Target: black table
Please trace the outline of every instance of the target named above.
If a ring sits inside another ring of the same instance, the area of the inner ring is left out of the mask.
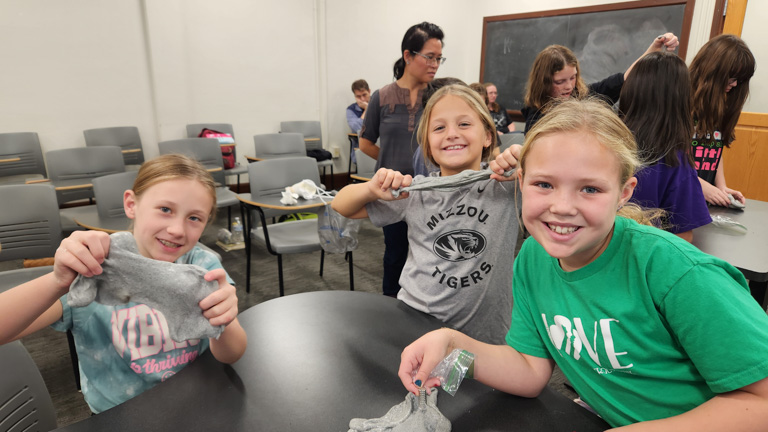
[[[248,334],[248,348],[242,359],[233,366],[221,365],[208,352],[171,379],[120,406],[62,429],[66,431],[131,431],[142,430],[165,431],[347,431],[350,418],[381,417],[392,406],[401,402],[407,393],[397,375],[400,353],[405,346],[427,331],[441,327],[441,322],[388,297],[367,293],[340,291],[327,291],[298,294],[268,301],[248,309],[240,315],[240,321]],[[437,407],[451,420],[454,431],[601,431],[609,427],[603,421],[548,387],[537,399],[520,398],[496,391],[473,380],[465,380],[454,398],[441,391]]]
[[[768,297],[765,292],[768,285],[768,223],[768,202],[746,199],[746,210],[737,210],[721,207],[713,206],[708,209],[713,217],[719,215],[729,218],[747,227],[746,233],[720,227],[710,224],[695,229],[692,243],[704,252],[722,259],[739,269],[750,282],[750,288],[753,296],[764,309],[768,306]]]

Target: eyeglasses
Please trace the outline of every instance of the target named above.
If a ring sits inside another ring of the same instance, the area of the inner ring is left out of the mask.
[[[439,66],[445,63],[446,59],[445,57],[435,57],[431,55],[429,56],[414,51],[411,53],[418,55],[426,59],[427,64],[430,65],[435,64]]]

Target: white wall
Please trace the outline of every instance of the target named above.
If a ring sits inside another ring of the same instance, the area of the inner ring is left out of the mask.
[[[392,81],[392,65],[398,57],[401,38],[409,26],[422,21],[434,22],[444,29],[446,64],[439,69],[438,76],[454,76],[471,83],[479,79],[482,17],[608,3],[622,0],[447,0],[443,1],[407,0],[368,1],[352,0],[294,0],[279,2],[236,0],[68,0],[3,0],[0,4],[0,55],[4,60],[0,73],[0,132],[38,131],[44,151],[83,145],[82,129],[123,125],[138,125],[148,157],[157,155],[157,141],[183,137],[187,122],[232,122],[237,137],[239,156],[253,153],[253,134],[277,132],[281,120],[322,120],[325,147],[339,146],[343,157],[335,161],[337,173],[347,170],[345,109],[353,100],[350,82],[364,77],[374,90]],[[714,0],[698,0],[688,53],[694,53],[708,38]]]
[[[741,36],[747,44],[755,57],[757,65],[755,74],[750,81],[750,95],[742,111],[749,112],[768,113],[768,61],[768,44],[765,43],[765,35],[763,27],[768,20],[768,2],[752,0],[748,2]]]

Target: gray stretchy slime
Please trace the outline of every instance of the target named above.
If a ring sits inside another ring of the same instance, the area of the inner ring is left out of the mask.
[[[368,419],[352,419],[349,424],[350,428],[348,432],[451,432],[451,423],[438,409],[436,405],[438,392],[436,388],[432,389],[430,395],[426,395],[426,391],[422,387],[419,398],[409,392],[404,401],[394,406],[382,418]]]
[[[489,169],[480,171],[466,170],[452,176],[426,177],[422,177],[414,181],[411,185],[390,191],[396,199],[402,193],[417,190],[431,190],[452,189],[479,181],[489,179],[493,172]],[[512,169],[504,172],[503,176],[508,177],[514,174],[516,170]]]
[[[110,246],[108,256],[102,264],[103,273],[89,278],[78,275],[71,285],[67,303],[72,307],[83,307],[94,301],[106,305],[117,305],[132,302],[143,303],[163,313],[167,320],[171,339],[178,342],[207,337],[217,337],[224,331],[224,326],[212,326],[203,315],[198,303],[211,293],[218,289],[218,281],[204,281],[204,275],[208,272],[201,267],[189,264],[178,264],[154,260],[140,255],[133,235],[128,232],[121,232],[110,235]]]

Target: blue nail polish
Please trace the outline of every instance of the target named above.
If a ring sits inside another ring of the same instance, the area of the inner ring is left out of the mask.
[[[416,380],[415,382],[415,386],[416,385],[419,387],[423,386],[422,385],[422,381],[420,380]]]

